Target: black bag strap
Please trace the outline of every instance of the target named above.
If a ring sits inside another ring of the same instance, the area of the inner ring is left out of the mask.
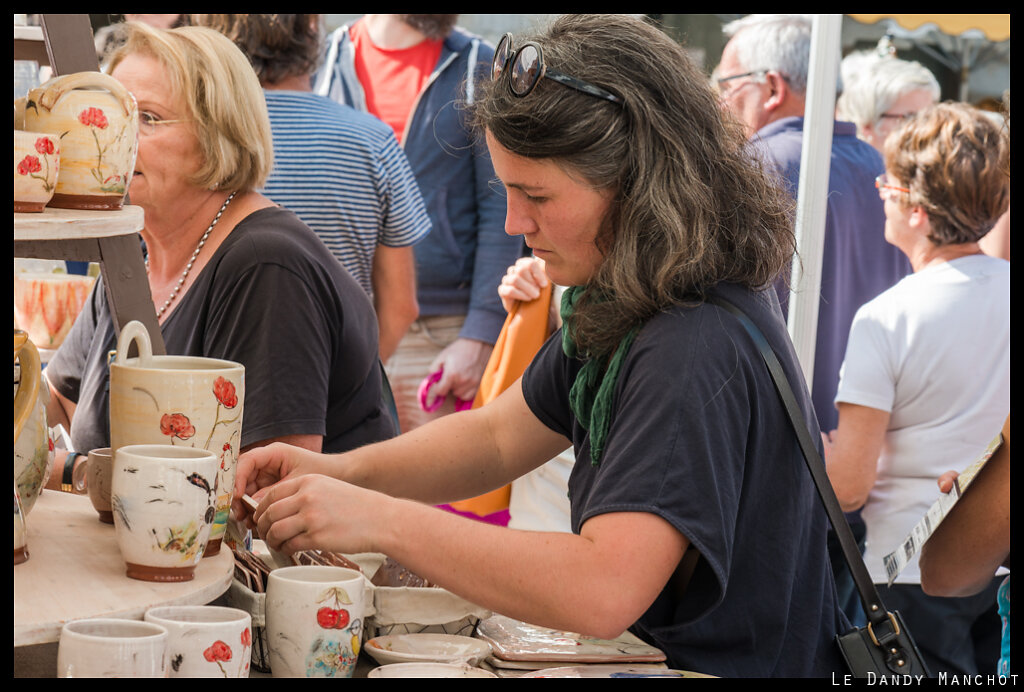
[[[865,565],[849,525],[843,513],[827,475],[824,463],[818,451],[784,371],[774,351],[762,333],[743,311],[720,296],[707,296],[707,302],[719,306],[737,317],[757,346],[768,368],[797,436],[803,455],[840,544],[845,559],[851,572],[869,622],[874,625],[881,625],[892,621],[884,606]]]

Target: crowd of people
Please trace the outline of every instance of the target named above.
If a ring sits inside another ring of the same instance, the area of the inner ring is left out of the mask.
[[[235,495],[251,494],[260,504],[252,513],[237,500],[233,510],[276,551],[383,552],[419,575],[483,607],[534,624],[611,638],[627,629],[665,652],[672,667],[724,676],[828,676],[846,671],[834,638],[863,621],[863,609],[784,409],[756,345],[733,310],[755,324],[780,360],[884,604],[900,612],[932,673],[1009,673],[1009,257],[982,242],[1009,219],[1009,130],[967,103],[940,102],[938,81],[924,66],[886,54],[851,55],[844,63],[832,140],[813,381],[808,389],[786,326],[794,236],[812,27],[805,15],[750,15],[723,27],[727,43],[711,76],[698,67],[679,42],[637,15],[564,15],[529,37],[506,35],[495,45],[457,26],[458,15],[367,15],[328,34],[319,15],[134,15],[103,37],[103,67],[135,95],[140,111],[139,151],[129,200],[144,209],[147,275],[168,353],[237,360],[246,366],[246,409]],[[101,281],[48,368],[53,423],[64,422],[76,450],[108,445],[107,358],[116,341]],[[549,338],[518,381],[491,401],[468,410],[512,306],[533,300],[553,284]],[[918,564],[915,556],[890,587],[883,563],[960,471],[1002,430],[1004,445]],[[512,484],[508,527],[461,516],[450,505]],[[985,531],[979,564],[959,570],[955,551]],[[427,383],[444,406],[429,411],[422,398]]]

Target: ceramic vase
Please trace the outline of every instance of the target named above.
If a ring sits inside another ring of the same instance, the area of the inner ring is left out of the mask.
[[[218,457],[218,470],[216,514],[206,555],[217,554],[226,529],[241,439],[244,395],[244,366],[235,362],[208,358],[177,356],[153,356],[148,332],[141,323],[134,321],[125,325],[119,338],[117,354],[110,368],[110,428],[112,449],[135,444],[164,444],[210,451]],[[138,357],[128,358],[130,343],[138,345]]]
[[[60,346],[83,307],[95,282],[95,277],[71,274],[59,274],[39,272],[17,272],[14,277],[14,315],[17,326],[27,332],[38,349],[55,350]]]
[[[60,135],[60,175],[49,206],[74,209],[111,210],[121,209],[134,169],[137,150],[138,124],[138,108],[134,97],[115,79],[101,72],[80,72],[53,78],[28,93],[25,108],[25,129]]]
[[[215,512],[217,456],[205,450],[167,445],[127,445],[114,450],[111,501],[117,542],[126,565],[126,576],[146,581],[169,582],[192,580],[207,543]]]
[[[63,626],[58,644],[57,673],[60,678],[117,678],[121,677],[144,678],[158,678],[167,677],[167,647],[168,633],[165,628],[155,623],[109,618],[97,618],[69,622]]]
[[[88,454],[86,472],[86,487],[91,502],[98,515],[101,522],[108,524],[114,524],[111,503],[111,494],[113,463],[113,458],[110,447],[91,450]]]
[[[14,398],[14,479],[22,505],[22,511],[26,516],[30,512],[47,480],[54,459],[54,448],[46,420],[46,405],[49,399],[49,389],[42,383],[39,352],[23,330],[14,330],[15,389]]]
[[[296,566],[276,569],[269,574],[266,597],[266,627],[271,671],[274,677],[352,677],[360,648],[364,622],[369,613],[372,596],[368,580],[358,571],[339,567],[317,566]]]
[[[14,212],[42,212],[55,193],[57,187],[60,164],[60,140],[58,136],[46,133],[14,130]]]
[[[251,658],[252,630],[251,614],[239,609],[208,605],[177,605],[152,608],[145,613],[144,620],[162,625],[168,632],[168,646],[169,677],[198,678],[246,678],[249,674]]]

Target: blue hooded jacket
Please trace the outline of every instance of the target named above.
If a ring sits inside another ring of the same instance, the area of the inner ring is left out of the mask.
[[[467,315],[459,336],[494,344],[506,317],[496,290],[507,268],[525,253],[522,239],[504,233],[506,207],[483,139],[470,130],[460,104],[473,101],[476,81],[488,78],[494,49],[481,38],[456,27],[445,38],[439,60],[423,91],[418,95],[401,143],[415,175],[432,222],[432,232],[414,247],[418,298],[421,316]],[[326,60],[314,79],[315,92],[361,111],[367,111],[364,89],[357,78],[353,43],[347,24],[328,36]]]

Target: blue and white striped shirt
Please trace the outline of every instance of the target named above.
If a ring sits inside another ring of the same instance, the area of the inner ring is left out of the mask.
[[[367,292],[372,295],[371,273],[376,246],[403,247],[415,244],[430,232],[431,225],[414,175],[390,128],[374,117],[315,94],[295,91],[267,90],[265,94],[273,135],[274,167],[262,192],[274,202],[290,210],[315,231],[331,251]]]

